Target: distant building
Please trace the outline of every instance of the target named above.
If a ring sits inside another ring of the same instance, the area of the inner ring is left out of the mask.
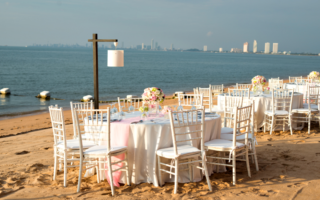
[[[287,52],[285,51],[283,51],[283,54],[287,54]]]
[[[278,43],[273,43],[273,52],[271,53],[276,54],[278,53]]]
[[[243,51],[244,53],[248,53],[249,51],[249,43],[247,42],[246,41],[243,45]]]
[[[320,56],[320,53],[317,55]]]
[[[155,49],[154,48],[154,40],[152,38],[151,43],[151,50]]]
[[[144,48],[144,43],[142,43],[141,48],[142,51]]]
[[[242,51],[242,49],[235,48],[231,48],[231,51],[229,52],[237,53],[241,53]]]
[[[265,44],[265,49],[264,53],[267,54],[271,53],[270,52],[270,43],[268,42],[266,43]]]
[[[223,52],[223,48],[219,48],[219,52]]]
[[[257,42],[258,41],[254,40],[253,45],[253,53],[256,53],[257,51]]]
[[[207,51],[207,47],[206,44],[203,48],[203,51]]]

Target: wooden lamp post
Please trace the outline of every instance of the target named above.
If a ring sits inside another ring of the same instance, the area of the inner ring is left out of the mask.
[[[94,85],[94,107],[95,109],[99,109],[99,89],[98,74],[99,76],[98,69],[98,42],[114,42],[116,47],[119,40],[115,39],[98,39],[98,35],[93,33],[92,38],[93,39],[88,39],[88,42],[93,42],[93,65]],[[108,53],[108,66],[111,67],[123,67],[123,54],[124,56],[123,50],[109,50]]]

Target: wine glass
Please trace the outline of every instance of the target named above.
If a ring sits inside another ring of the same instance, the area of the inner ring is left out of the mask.
[[[134,106],[131,105],[128,109],[128,112],[134,112],[135,109]]]
[[[125,116],[125,112],[123,112],[123,106],[121,106],[121,110],[119,112],[118,120],[122,120]]]
[[[177,109],[177,111],[183,111],[183,108],[180,104]]]
[[[196,107],[194,106],[195,102],[192,102],[191,105],[191,107],[192,105],[191,110],[196,110]]]

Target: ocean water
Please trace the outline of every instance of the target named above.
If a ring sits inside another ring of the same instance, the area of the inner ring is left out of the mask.
[[[123,68],[107,68],[107,49],[99,49],[99,87],[100,100],[114,100],[118,97],[125,97],[129,94],[140,96],[146,87],[160,87],[165,93],[170,95],[176,91],[191,91],[196,87],[206,87],[210,84],[220,84],[231,85],[237,83],[248,83],[256,75],[262,75],[267,78],[278,77],[286,79],[290,76],[305,76],[312,71],[320,71],[320,56],[298,56],[276,55],[247,54],[214,53],[204,52],[152,51],[125,50]],[[78,101],[85,95],[93,95],[93,79],[92,48],[57,48],[35,47],[0,47],[0,88],[10,88],[12,95],[8,96],[0,95],[0,117],[47,110],[49,105],[57,105],[69,108],[70,101]],[[64,100],[42,100],[34,97],[44,90],[50,91],[53,98],[58,98]]]

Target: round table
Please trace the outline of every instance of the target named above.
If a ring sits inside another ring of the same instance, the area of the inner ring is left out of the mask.
[[[263,94],[260,96],[254,95],[253,92],[250,92],[250,99],[254,100],[255,102],[254,108],[255,114],[255,126],[256,128],[260,128],[263,126],[264,118],[264,112],[267,110],[271,110],[272,98],[271,94]],[[293,97],[292,108],[302,108],[303,106],[303,94],[301,93],[297,93],[295,92]],[[225,95],[230,95],[228,94],[220,94],[218,97],[218,108],[223,110],[224,105]]]
[[[132,113],[126,113],[125,119],[119,122],[111,122],[110,130],[111,132],[111,146],[114,140],[121,140],[121,136],[119,136],[119,130],[129,130],[128,145],[127,144],[128,152],[129,174],[130,174],[132,183],[137,184],[144,182],[153,183],[155,187],[160,185],[158,183],[157,170],[156,151],[162,148],[173,147],[172,135],[171,132],[169,119],[162,117],[154,118],[151,122],[150,118],[142,122],[133,124],[129,122],[131,118],[140,119],[140,112],[134,112]],[[215,116],[205,117],[205,125],[204,142],[220,138],[221,130],[221,117],[216,114]],[[179,182],[184,183],[189,181],[188,171],[181,171],[179,174]],[[201,181],[203,176],[199,169],[194,168],[194,181]],[[165,182],[174,182],[174,175],[170,178],[169,174],[164,173],[161,179]],[[209,175],[213,173],[214,166],[208,165],[208,169]],[[200,141],[195,141],[192,145],[200,149]],[[125,173],[122,172],[120,182],[125,183]]]

